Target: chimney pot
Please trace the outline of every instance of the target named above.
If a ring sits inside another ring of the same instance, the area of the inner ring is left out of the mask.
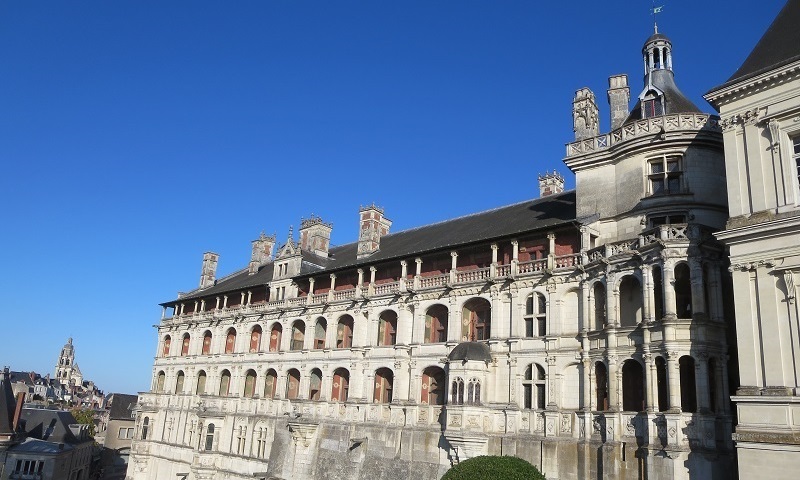
[[[552,173],[539,174],[538,178],[540,191],[540,197],[544,197],[563,192],[565,182],[563,177],[557,172],[553,171]]]
[[[622,126],[629,114],[630,90],[628,83],[628,79],[626,73],[609,77],[608,99],[610,108],[610,113],[611,129],[613,130]]]
[[[360,224],[357,257],[362,258],[369,256],[379,250],[380,242],[381,238],[389,233],[392,221],[384,217],[384,210],[374,204],[365,207],[361,206],[359,212]]]
[[[214,285],[216,278],[215,278],[219,255],[213,252],[205,252],[203,256],[203,260],[201,273],[200,286],[201,289],[210,287]]]
[[[332,224],[324,222],[320,217],[316,216],[312,213],[310,218],[301,220],[300,235],[300,247],[302,250],[309,251],[319,256],[327,257],[329,252],[331,231],[332,231]]]

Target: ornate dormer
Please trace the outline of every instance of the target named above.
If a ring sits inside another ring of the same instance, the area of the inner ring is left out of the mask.
[[[290,279],[294,276],[299,274],[302,262],[301,247],[294,241],[293,234],[293,228],[290,226],[288,237],[286,242],[280,249],[274,262],[273,280]]]

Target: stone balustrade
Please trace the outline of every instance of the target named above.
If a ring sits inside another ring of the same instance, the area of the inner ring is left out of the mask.
[[[605,150],[617,144],[634,138],[676,131],[692,131],[707,130],[717,132],[722,132],[719,123],[719,117],[705,114],[693,113],[683,113],[650,118],[632,122],[608,133],[566,144],[566,158],[574,157],[594,152]]]

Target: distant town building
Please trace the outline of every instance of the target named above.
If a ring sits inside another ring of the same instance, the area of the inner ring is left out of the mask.
[[[134,410],[138,399],[137,395],[130,395],[115,393],[108,396],[106,409],[100,416],[99,431],[95,438],[102,447],[102,451],[99,466],[103,473],[101,478],[107,480],[125,480],[131,446],[135,431],[135,419]]]
[[[9,371],[5,370],[0,375],[0,480],[24,479],[28,480],[89,480],[94,443],[88,432],[88,425],[78,424],[72,415],[67,411],[38,408],[24,408],[22,404],[23,392],[14,399]]]

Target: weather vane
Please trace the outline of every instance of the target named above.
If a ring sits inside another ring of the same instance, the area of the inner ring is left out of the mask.
[[[655,0],[653,0],[652,4],[651,13],[653,15],[654,27],[654,32],[658,34],[657,21],[657,14],[662,12],[664,5],[656,7],[655,4]]]

